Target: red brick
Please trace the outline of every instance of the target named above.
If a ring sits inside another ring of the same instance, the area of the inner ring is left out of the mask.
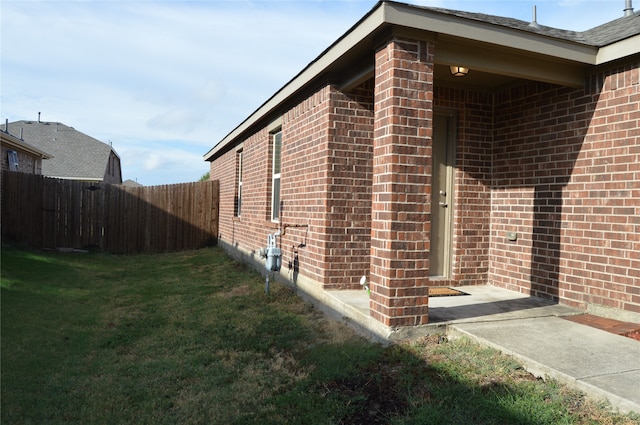
[[[428,312],[424,288],[436,283],[429,282],[431,138],[433,108],[449,108],[457,112],[457,126],[452,272],[450,279],[436,284],[458,285],[490,283],[523,293],[558,299],[562,303],[583,309],[590,303],[640,312],[640,192],[640,134],[638,130],[638,69],[629,67],[603,69],[589,76],[585,88],[570,88],[529,81],[491,94],[466,88],[443,87],[433,83],[433,56],[437,47],[423,41],[392,39],[376,53],[376,77],[345,93],[327,84],[285,106],[282,118],[283,135],[281,197],[284,202],[281,224],[305,224],[307,228],[289,228],[282,240],[284,268],[295,261],[300,274],[318,282],[324,289],[359,288],[360,276],[367,275],[372,284],[371,316],[388,326],[426,323]],[[220,181],[220,240],[253,254],[266,243],[266,236],[279,226],[270,222],[270,146],[267,122],[242,141],[245,165],[242,218],[233,218],[236,187],[235,149],[220,154],[211,165],[211,177]],[[518,232],[517,242],[506,241],[505,233]]]

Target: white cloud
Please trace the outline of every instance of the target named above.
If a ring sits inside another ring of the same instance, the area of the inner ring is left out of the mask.
[[[178,130],[187,133],[191,133],[197,124],[203,120],[203,114],[192,108],[182,107],[184,108],[175,108],[159,114],[150,119],[147,124],[148,128],[163,130],[167,132],[174,133]]]
[[[190,151],[184,148],[184,142],[175,142],[175,147],[168,147],[166,143],[156,147],[146,145],[126,144],[114,145],[121,157],[122,167],[125,169],[136,170],[135,174],[130,172],[128,177],[122,179],[131,179],[145,185],[171,184],[198,180],[201,176],[209,170],[209,164],[203,161],[199,150],[194,151],[192,146]]]
[[[105,142],[112,141],[123,162],[123,178],[137,178],[143,185],[197,180],[209,167],[201,158],[207,151],[352,26],[375,5],[375,1],[142,1],[0,1],[1,46],[2,50],[0,100],[2,120],[36,119],[39,111],[43,120],[62,122]],[[538,20],[541,24],[570,29],[585,29],[622,16],[624,1],[538,0]],[[411,1],[416,4],[474,11],[530,20],[533,1],[472,1],[440,0],[436,1]]]

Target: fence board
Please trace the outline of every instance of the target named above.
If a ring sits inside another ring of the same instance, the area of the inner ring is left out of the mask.
[[[131,188],[103,183],[92,183],[55,179],[29,174],[4,171],[2,175],[2,236],[24,242],[33,246],[43,248],[66,248],[87,249],[126,254],[164,252],[193,249],[213,245],[217,242],[218,222],[218,182],[213,181],[135,188]]]

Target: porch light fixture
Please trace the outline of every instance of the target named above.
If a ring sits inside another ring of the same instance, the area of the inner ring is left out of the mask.
[[[449,67],[451,72],[453,76],[460,77],[465,76],[469,73],[469,68],[463,66],[457,65],[453,65]]]

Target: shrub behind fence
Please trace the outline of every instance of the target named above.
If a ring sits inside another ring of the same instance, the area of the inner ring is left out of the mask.
[[[2,236],[40,248],[63,248],[86,249],[122,254],[166,252],[193,249],[214,245],[217,239],[218,227],[218,181],[211,181],[144,187],[128,187],[116,185],[55,179],[37,175],[4,171],[2,175]]]

